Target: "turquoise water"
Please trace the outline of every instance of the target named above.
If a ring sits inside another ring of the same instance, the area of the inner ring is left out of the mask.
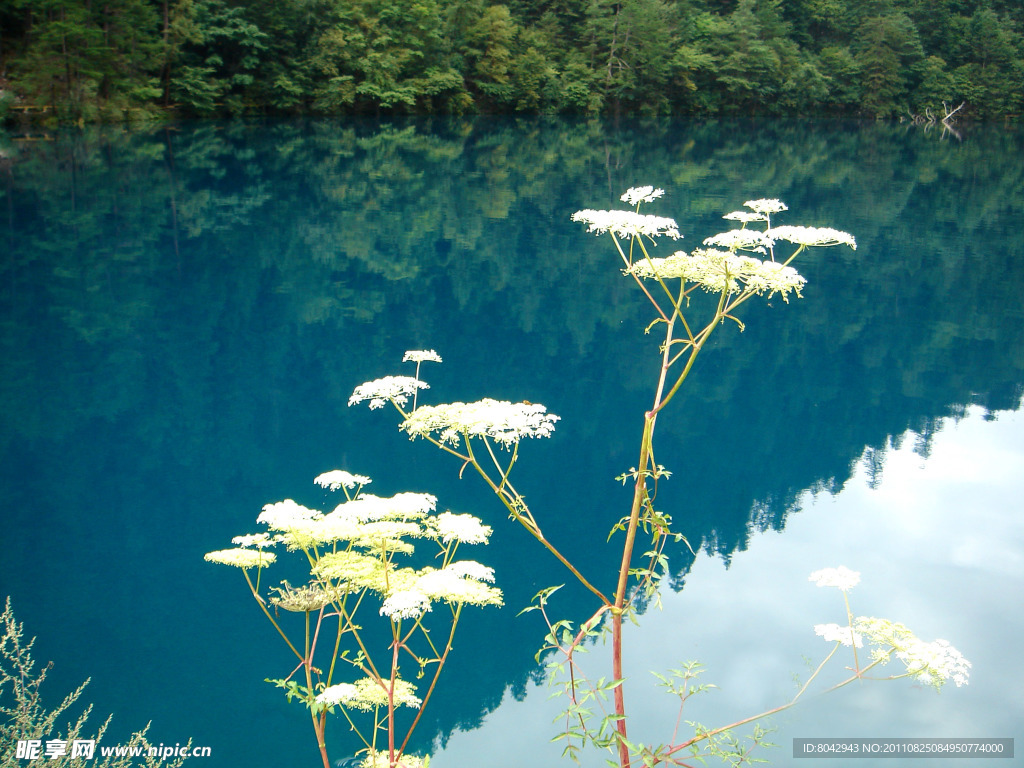
[[[631,647],[637,729],[654,741],[671,732],[677,709],[648,693],[647,672],[699,657],[719,688],[691,717],[711,725],[783,702],[822,646],[810,625],[843,619],[843,605],[805,580],[811,570],[841,564],[864,572],[853,610],[903,621],[925,638],[946,637],[974,663],[971,685],[936,695],[906,681],[858,686],[777,716],[779,749],[762,755],[788,765],[791,738],[810,736],[1015,736],[1024,715],[1015,690],[1024,554],[1024,428],[1017,413],[1024,381],[1021,132],[997,127],[968,130],[962,139],[895,126],[801,123],[483,121],[211,123],[156,130],[2,138],[0,482],[5,529],[0,587],[37,641],[36,658],[56,662],[46,687],[54,700],[86,677],[97,713],[115,713],[109,743],[152,720],[152,741],[211,746],[210,766],[315,766],[320,761],[303,711],[262,680],[291,671],[287,650],[257,609],[238,572],[204,562],[202,555],[251,530],[262,505],[289,497],[320,508],[333,503],[311,480],[334,467],[372,476],[374,492],[428,491],[445,507],[481,515],[497,532],[479,559],[494,567],[507,606],[470,613],[415,744],[443,766],[559,765],[535,653],[544,633],[534,614],[515,617],[540,588],[566,579],[473,478],[458,479],[458,465],[397,433],[391,414],[346,406],[356,384],[402,370],[404,349],[436,348],[446,361],[424,372],[432,402],[489,397],[540,402],[562,417],[553,439],[524,444],[516,480],[553,540],[589,573],[612,569],[607,533],[630,499],[613,478],[636,463],[636,443],[657,367],[648,311],[617,268],[610,246],[568,221],[576,209],[613,207],[624,188],[649,182],[668,191],[650,211],[676,217],[690,249],[722,226],[720,216],[754,197],[779,197],[791,206],[785,223],[835,226],[857,236],[858,250],[826,249],[804,260],[805,299],[744,307],[745,332],[725,328],[698,364],[684,397],[659,420],[659,461],[674,471],[658,498],[700,555],[674,548],[664,611],[645,613]],[[583,593],[566,590],[556,609],[579,620],[590,605]],[[355,749],[340,722],[329,732],[335,760]]]

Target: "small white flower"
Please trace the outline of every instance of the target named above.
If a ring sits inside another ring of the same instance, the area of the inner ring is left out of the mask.
[[[494,573],[493,569],[478,562],[474,561],[456,561],[449,564],[445,570],[449,571],[461,578],[468,578],[489,583],[493,583],[494,579]]]
[[[399,376],[389,376],[364,383],[356,387],[349,400],[349,406],[368,400],[370,409],[382,408],[389,400],[401,405],[406,404],[409,395],[413,395],[418,389],[430,388],[426,383],[413,377]]]
[[[851,570],[842,565],[837,568],[828,568],[819,570],[811,573],[808,580],[813,581],[820,587],[831,586],[846,591],[857,585],[860,581],[860,573]]]
[[[278,542],[271,538],[269,534],[265,533],[259,533],[257,534],[250,534],[238,536],[232,538],[232,543],[242,547],[250,547],[255,546],[262,549],[269,546],[273,546]]]
[[[366,756],[360,764],[360,768],[423,768],[424,762],[422,758],[405,754],[402,754],[397,763],[392,767],[389,751],[385,750],[377,751],[369,749]]]
[[[854,624],[855,628],[864,634],[877,646],[872,653],[874,659],[887,659],[892,653],[905,664],[908,673],[920,681],[939,689],[951,678],[958,687],[968,684],[970,664],[957,649],[944,640],[939,640],[929,643],[920,640],[902,623],[870,617],[858,617]]]
[[[847,646],[851,646],[851,639],[854,646],[859,648],[863,646],[863,640],[861,635],[847,626],[843,626],[833,623],[823,624],[815,625],[814,630],[816,635],[820,636],[827,642],[839,642]]]
[[[383,589],[385,582],[384,566],[379,558],[357,552],[344,551],[324,554],[316,564],[311,568],[311,572],[322,579],[348,584],[358,588],[369,588],[379,592]]]
[[[419,363],[425,361],[429,361],[441,363],[442,359],[435,350],[413,350],[404,352],[403,362],[408,362],[410,361]]]
[[[418,522],[405,522],[393,520],[380,520],[362,524],[359,529],[359,534],[355,539],[353,543],[358,546],[367,547],[378,551],[383,546],[388,549],[400,549],[407,552],[412,552],[411,545],[398,546],[403,538],[421,538],[425,533],[424,529]]]
[[[403,521],[423,518],[428,513],[436,508],[437,497],[427,493],[403,492],[389,498],[381,497],[370,494],[360,494],[357,499],[343,503],[335,509],[334,513],[362,523],[371,521],[390,520],[398,520]]]
[[[788,210],[788,206],[777,199],[759,199],[747,201],[743,204],[758,213],[769,215],[778,212]]]
[[[447,544],[453,541],[468,544],[486,544],[492,532],[492,528],[483,524],[477,517],[467,514],[454,514],[450,512],[445,512],[437,516],[436,521],[439,534],[442,542]]]
[[[765,234],[773,240],[783,240],[807,246],[828,246],[844,244],[856,250],[856,242],[851,234],[830,228],[794,226],[783,225],[770,230]]]
[[[327,687],[326,689],[315,697],[316,702],[326,707],[336,706],[352,699],[358,694],[358,690],[355,685],[348,683],[342,683]]]
[[[275,540],[284,542],[289,550],[307,549],[322,542],[318,526],[323,517],[321,512],[307,508],[290,499],[281,502],[265,505],[262,512],[257,518],[257,522],[265,524],[272,530],[282,532]]]
[[[633,211],[599,211],[587,209],[575,212],[572,216],[573,221],[589,224],[588,232],[600,234],[608,231],[622,239],[640,236],[652,238],[664,235],[673,239],[681,238],[676,222],[670,218],[639,214]]]
[[[664,195],[664,190],[660,188],[656,189],[652,186],[643,186],[628,189],[620,198],[622,201],[634,206],[642,202],[649,203]]]
[[[318,702],[327,706],[341,705],[349,708],[370,711],[379,707],[388,707],[388,688],[390,681],[379,682],[366,676],[352,684],[344,683],[328,687],[315,698]],[[395,706],[407,706],[417,709],[422,701],[414,694],[415,688],[405,680],[395,679],[393,698]]]
[[[269,565],[275,561],[276,557],[275,553],[239,548],[210,552],[204,555],[204,560],[215,563],[228,565],[245,569],[255,567],[261,567]]]
[[[349,591],[346,586],[325,586],[315,582],[299,587],[293,587],[285,580],[282,587],[270,587],[279,594],[270,598],[270,604],[292,612],[307,612],[316,611],[336,601],[343,599]]]
[[[738,229],[725,232],[706,238],[703,244],[727,248],[731,251],[744,250],[766,253],[768,248],[772,247],[773,241],[764,233],[756,230]]]
[[[290,499],[279,502],[265,505],[256,522],[265,524],[273,530],[285,531],[297,525],[321,518],[323,513],[303,506]]]
[[[332,491],[337,490],[343,486],[350,489],[369,484],[372,480],[368,477],[360,475],[355,475],[343,470],[333,470],[317,476],[313,482]]]
[[[431,611],[430,599],[421,592],[415,589],[394,592],[384,600],[379,613],[393,619],[413,619],[418,618],[426,612]]]
[[[762,261],[752,257],[715,249],[696,249],[691,255],[681,250],[667,257],[637,260],[627,271],[648,280],[657,277],[664,279],[677,278],[698,284],[706,291],[717,293],[736,293],[743,289],[759,294],[780,295],[787,302],[789,293],[794,292],[799,296],[806,281],[794,268],[770,261]]]
[[[724,219],[728,220],[739,221],[745,223],[749,223],[768,220],[764,214],[750,211],[735,211],[723,216]]]
[[[424,569],[416,580],[416,588],[432,600],[442,600],[451,604],[462,604],[478,606],[495,605],[500,606],[504,604],[501,589],[489,586],[474,577],[479,576],[485,581],[493,581],[493,570],[472,561],[466,561],[462,563],[454,563],[441,570],[429,568]]]
[[[508,447],[525,437],[548,437],[554,432],[554,424],[560,417],[548,413],[544,405],[484,399],[473,403],[456,402],[434,406],[420,406],[398,427],[413,437],[423,437],[437,432],[439,441],[457,445],[463,433],[469,437],[488,437]]]

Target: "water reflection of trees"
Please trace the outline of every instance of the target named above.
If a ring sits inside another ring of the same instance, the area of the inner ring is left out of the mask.
[[[526,493],[548,497],[549,529],[564,530],[565,551],[596,568],[608,527],[619,515],[612,477],[635,463],[634,443],[655,365],[645,312],[603,247],[567,222],[577,207],[608,207],[627,186],[648,181],[670,189],[659,211],[678,217],[690,247],[722,226],[719,216],[753,196],[776,196],[789,203],[794,223],[829,223],[857,234],[859,250],[810,255],[802,268],[810,282],[804,301],[746,308],[747,331],[720,334],[684,399],[659,423],[663,461],[677,472],[658,497],[690,540],[732,557],[758,528],[782,529],[804,490],[840,488],[863,457],[878,474],[891,437],[913,430],[924,453],[940,419],[974,403],[995,410],[1019,406],[1024,358],[1019,304],[1024,169],[1004,159],[1021,155],[1022,133],[988,128],[955,145],[893,127],[791,123],[623,123],[481,120],[390,123],[311,122],[202,124],[140,133],[93,132],[19,146],[3,184],[2,402],[5,486],[17,487],[27,445],[36,456],[63,456],[69,491],[93,481],[78,449],[84,433],[113,429],[139,462],[139,486],[176,467],[223,505],[242,486],[261,504],[282,487],[307,482],[328,455],[348,456],[355,470],[386,478],[397,456],[412,487],[426,487],[455,469],[423,456],[419,446],[396,445],[385,416],[350,413],[345,404],[354,383],[388,372],[404,348],[437,347],[447,362],[429,375],[437,398],[496,396],[542,402],[564,417],[555,440],[530,446],[520,476]],[[471,683],[485,700],[446,696],[433,724],[439,733],[474,722],[510,680],[522,685],[531,655],[516,652]],[[513,608],[559,576],[547,563],[505,590]],[[533,647],[537,629],[508,619],[501,628],[511,647]],[[349,448],[352,436],[380,431],[382,459]],[[489,553],[513,571],[523,540],[513,539]],[[487,496],[463,483],[450,504],[490,504]],[[487,644],[494,625],[467,626],[467,645]],[[685,579],[690,556],[675,551],[675,584]]]

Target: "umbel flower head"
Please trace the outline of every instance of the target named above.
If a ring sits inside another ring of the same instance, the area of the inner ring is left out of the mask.
[[[368,400],[370,409],[382,408],[389,400],[401,406],[406,404],[409,396],[415,394],[417,390],[429,388],[426,383],[413,377],[401,376],[388,376],[358,385],[349,399],[349,406]]]
[[[679,251],[665,258],[638,259],[629,267],[628,272],[644,279],[668,279],[677,278],[700,285],[707,292],[732,294],[745,290],[758,294],[781,295],[786,302],[791,292],[799,296],[806,281],[794,268],[769,260],[763,261],[752,257],[715,249],[697,249],[690,254]],[[748,230],[734,230],[739,233]]]
[[[719,246],[729,249],[730,251],[745,250],[761,253],[767,253],[773,242],[770,236],[766,233],[750,229],[734,229],[707,238],[703,241],[705,245]]]
[[[329,707],[341,705],[347,708],[365,711],[372,711],[379,707],[387,707],[390,681],[377,681],[367,676],[352,683],[342,683],[328,687],[316,697],[316,702],[322,706]],[[395,679],[393,691],[393,701],[396,706],[406,706],[418,709],[422,701],[415,695],[415,687],[403,679]]]
[[[944,640],[940,639],[929,643],[919,639],[903,624],[873,617],[858,617],[854,623],[854,628],[868,638],[873,643],[872,659],[888,661],[893,655],[905,664],[907,673],[919,681],[939,689],[951,678],[958,687],[968,684],[970,664],[957,649]]]
[[[483,524],[477,517],[467,514],[454,514],[450,512],[444,512],[437,516],[436,523],[438,535],[443,543],[447,544],[454,541],[467,544],[486,544],[492,532],[492,528]]]
[[[442,359],[435,350],[411,350],[405,352],[402,361],[407,362],[411,361],[418,363],[428,361],[442,363]]]
[[[260,533],[256,534],[249,534],[233,537],[231,542],[241,547],[248,548],[254,546],[261,548],[275,545],[278,542],[267,533]]]
[[[525,437],[548,437],[554,432],[554,424],[560,417],[548,413],[544,405],[484,399],[473,403],[457,402],[432,406],[420,406],[400,425],[400,429],[409,434],[411,438],[428,436],[435,433],[440,442],[457,446],[463,434],[467,437],[488,437],[507,447]]]
[[[620,198],[623,201],[635,206],[641,203],[649,203],[664,195],[664,189],[660,188],[656,189],[652,186],[642,186],[628,189]]]
[[[400,579],[394,580],[379,612],[393,619],[418,618],[431,609],[431,601],[441,601],[452,605],[499,606],[504,605],[501,590],[484,582],[494,582],[493,569],[473,561],[455,561],[442,569],[426,568],[414,573],[405,572]]]
[[[333,491],[343,487],[348,489],[352,489],[366,485],[372,482],[368,476],[356,475],[343,470],[333,470],[317,476],[314,480],[314,483],[328,489]]]
[[[390,497],[380,497],[370,494],[363,493],[353,500],[345,502],[336,507],[332,514],[360,523],[387,520],[405,521],[421,519],[436,509],[437,498],[431,494],[414,492],[403,492]]]
[[[847,646],[852,645],[859,648],[863,646],[863,639],[861,635],[847,626],[843,626],[833,623],[821,624],[814,626],[815,634],[821,637],[827,642],[839,642]]]
[[[270,598],[270,603],[285,610],[296,612],[305,612],[316,611],[343,598],[348,591],[345,587],[330,587],[314,582],[301,587],[293,587],[286,581],[282,581],[282,587],[271,588],[279,594]]]
[[[393,767],[390,761],[390,753],[386,750],[379,750],[369,749],[366,756],[359,765],[362,768],[423,768],[424,762],[422,758],[405,754],[402,754],[397,763]]]
[[[759,214],[766,215],[783,211],[788,210],[788,206],[784,203],[777,199],[758,199],[746,201],[744,205]]]
[[[256,567],[264,567],[273,563],[277,557],[274,553],[242,548],[236,548],[209,552],[204,555],[204,560],[215,563],[223,564],[246,569]]]
[[[820,587],[835,587],[845,592],[857,585],[860,581],[860,573],[851,570],[842,565],[836,568],[826,568],[811,573],[808,580],[813,581]]]
[[[623,239],[642,236],[653,238],[664,235],[673,239],[681,238],[676,222],[670,218],[642,214],[632,211],[614,211],[585,209],[575,212],[572,216],[573,221],[588,224],[588,232],[599,234],[609,232]]]
[[[817,246],[848,245],[851,249],[856,250],[856,242],[852,235],[832,228],[795,226],[784,225],[770,229],[766,234],[774,241],[783,240],[797,244],[808,246]]]

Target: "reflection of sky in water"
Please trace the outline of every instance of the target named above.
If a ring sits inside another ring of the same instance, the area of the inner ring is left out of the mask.
[[[960,422],[945,421],[927,459],[914,452],[911,439],[887,455],[882,481],[872,490],[862,469],[839,494],[805,498],[804,511],[790,517],[783,535],[768,533],[755,536],[748,551],[737,553],[727,570],[719,558],[699,557],[682,592],[665,594],[663,611],[650,610],[627,635],[627,660],[633,678],[643,680],[647,669],[698,659],[707,667],[703,680],[720,688],[691,699],[684,717],[715,727],[780,704],[794,693],[793,674],[807,675],[804,656],[817,664],[831,647],[813,635],[812,624],[845,620],[841,592],[808,582],[810,571],[842,564],[862,572],[862,582],[850,592],[853,614],[877,616],[903,622],[926,642],[945,637],[973,663],[970,685],[959,689],[949,682],[940,695],[909,680],[856,683],[822,698],[808,694],[795,708],[775,716],[771,741],[780,746],[759,754],[780,765],[791,762],[793,737],[1015,737],[1024,716],[1018,688],[1024,666],[1014,650],[1024,629],[1019,596],[1024,593],[1024,521],[1018,513],[1024,493],[1024,417],[1020,412],[1000,414],[997,421],[986,421],[978,408]],[[454,734],[445,750],[434,756],[438,764],[465,766],[479,763],[494,767],[557,764],[562,746],[550,743],[561,699],[547,700],[548,688],[532,685],[524,702],[507,698],[477,731]],[[678,710],[674,700],[651,684],[648,691],[629,690],[634,736],[656,741],[670,733]],[[835,657],[819,680],[837,682],[847,661]],[[894,661],[882,669],[897,672],[904,667]],[[590,658],[605,658],[609,653],[598,647]],[[841,764],[852,767],[867,761],[851,759]],[[944,765],[946,760],[928,759],[928,766]]]

